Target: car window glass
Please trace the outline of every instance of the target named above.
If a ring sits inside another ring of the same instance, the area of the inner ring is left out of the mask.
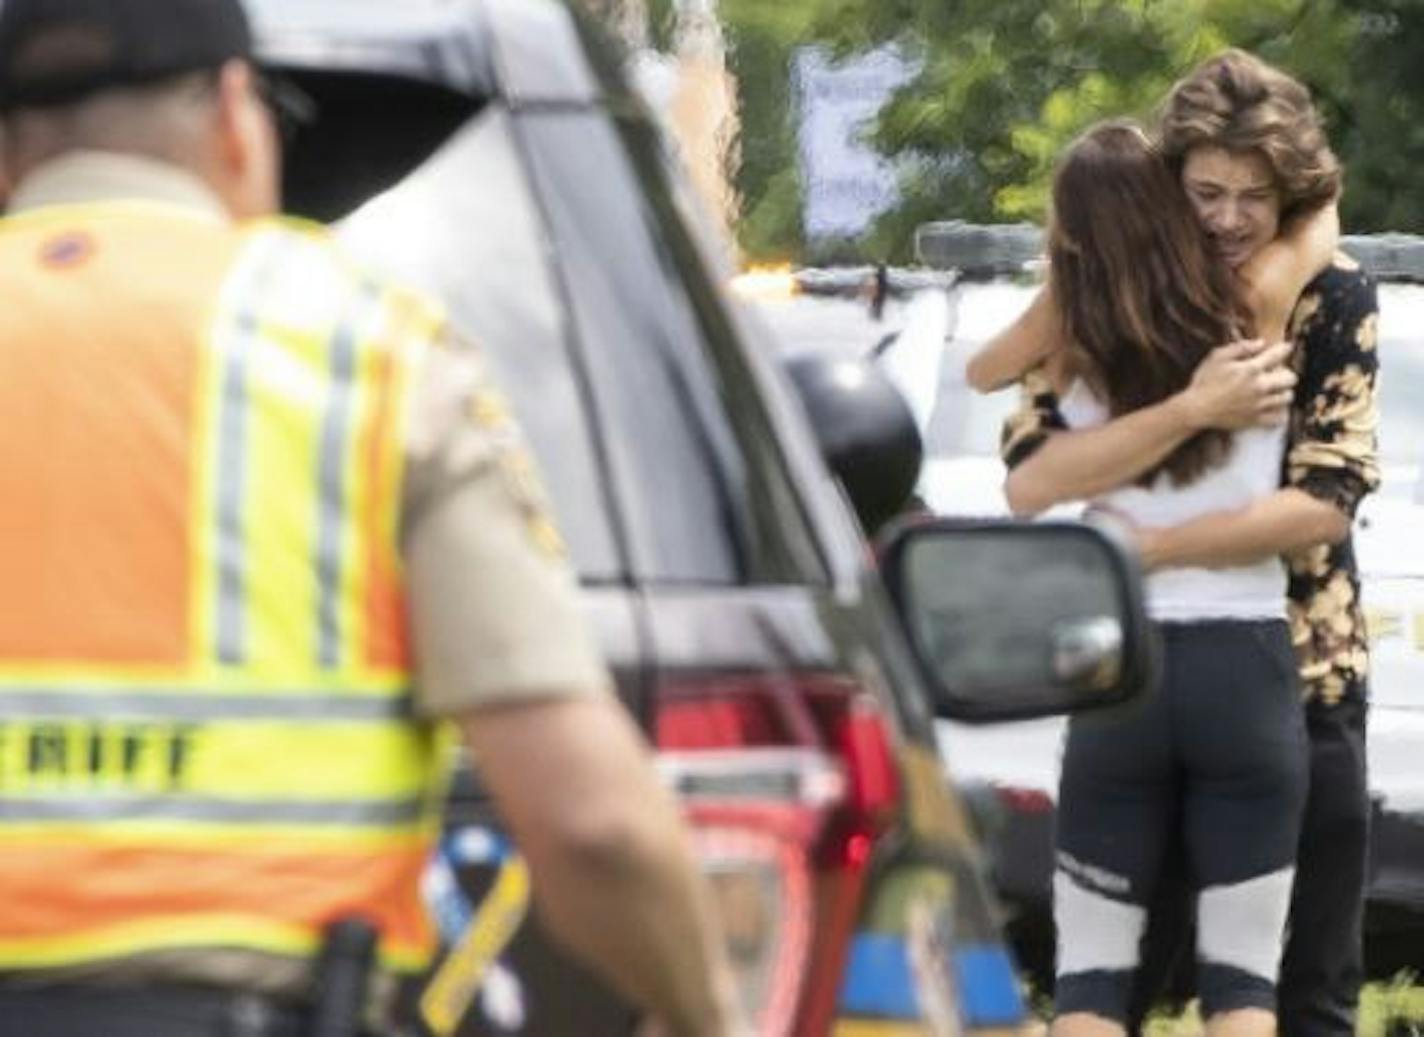
[[[402,77],[304,68],[277,70],[310,100],[311,121],[294,126],[283,146],[283,198],[285,211],[327,223],[345,217],[369,198],[396,185],[437,152],[481,107],[480,101],[419,80]]]
[[[649,579],[704,583],[793,581],[820,572],[820,562],[752,376],[736,362],[737,345],[715,330],[689,293],[701,284],[690,240],[672,241],[676,208],[657,178],[658,158],[648,155],[649,169],[635,168],[617,131],[602,113],[548,111],[526,115],[521,121],[588,368],[632,553],[640,574]]]
[[[614,581],[624,575],[601,483],[594,433],[568,352],[566,313],[550,273],[548,243],[513,142],[507,113],[493,106],[477,117],[428,162],[390,191],[371,200],[343,223],[342,236],[364,259],[437,295],[446,305],[459,335],[485,350],[504,390],[508,393],[539,460],[556,514],[578,571],[586,582]]]

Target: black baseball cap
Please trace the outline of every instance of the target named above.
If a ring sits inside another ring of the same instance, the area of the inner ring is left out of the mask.
[[[140,85],[188,72],[217,68],[232,58],[252,59],[252,32],[241,0],[0,0],[0,110],[70,103],[107,88]]]

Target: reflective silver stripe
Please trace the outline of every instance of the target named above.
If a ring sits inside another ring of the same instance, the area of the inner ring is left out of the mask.
[[[0,823],[61,821],[100,822],[160,820],[203,821],[239,824],[299,824],[303,825],[391,827],[420,821],[428,812],[425,798],[357,802],[353,801],[267,801],[188,797],[131,797],[95,795],[0,800]]]
[[[243,599],[244,595],[244,532],[242,516],[245,476],[245,357],[241,348],[234,348],[226,353],[223,375],[217,468],[217,536],[216,551],[218,570],[216,621],[217,653],[220,662],[232,664],[241,662],[244,637]],[[235,340],[245,340],[256,333],[256,321],[254,315],[245,313],[238,316]]]
[[[264,720],[303,722],[340,721],[387,721],[413,717],[413,703],[410,695],[375,698],[338,694],[326,695],[318,693],[243,695],[176,692],[115,692],[96,689],[55,691],[0,690],[0,722],[23,719],[167,720],[178,721]]]
[[[282,241],[278,235],[268,235],[256,242],[242,262],[244,266],[230,282],[232,293],[223,310],[237,309],[221,328],[217,351],[223,362],[215,476],[217,493],[216,510],[216,654],[223,664],[241,664],[245,654],[246,627],[245,616],[246,552],[243,507],[245,501],[247,456],[246,441],[248,407],[247,380],[248,344],[259,335],[260,290],[275,265]]]
[[[337,328],[330,346],[330,385],[327,408],[323,418],[318,476],[320,486],[316,567],[318,582],[318,665],[333,669],[340,664],[341,633],[340,622],[343,535],[349,512],[346,481],[346,465],[357,370],[357,335],[369,308],[378,305],[380,298],[378,289],[370,283],[363,283],[354,302]]]

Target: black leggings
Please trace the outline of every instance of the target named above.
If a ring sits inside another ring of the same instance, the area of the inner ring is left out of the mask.
[[[1144,700],[1107,715],[1082,715],[1070,723],[1061,776],[1054,887],[1058,945],[1057,1013],[1086,1012],[1124,1023],[1149,902],[1178,828],[1194,887],[1198,890],[1198,971],[1203,1016],[1252,1007],[1274,1011],[1276,981],[1307,782],[1307,743],[1294,654],[1284,621],[1214,621],[1159,626],[1165,646],[1162,681]]]

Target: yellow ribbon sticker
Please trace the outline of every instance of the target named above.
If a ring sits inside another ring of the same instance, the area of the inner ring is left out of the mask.
[[[436,1037],[450,1037],[464,1017],[498,957],[511,943],[527,914],[530,900],[530,882],[527,868],[522,859],[513,856],[501,869],[492,888],[471,925],[439,966],[421,997],[419,1007],[425,1024]]]

